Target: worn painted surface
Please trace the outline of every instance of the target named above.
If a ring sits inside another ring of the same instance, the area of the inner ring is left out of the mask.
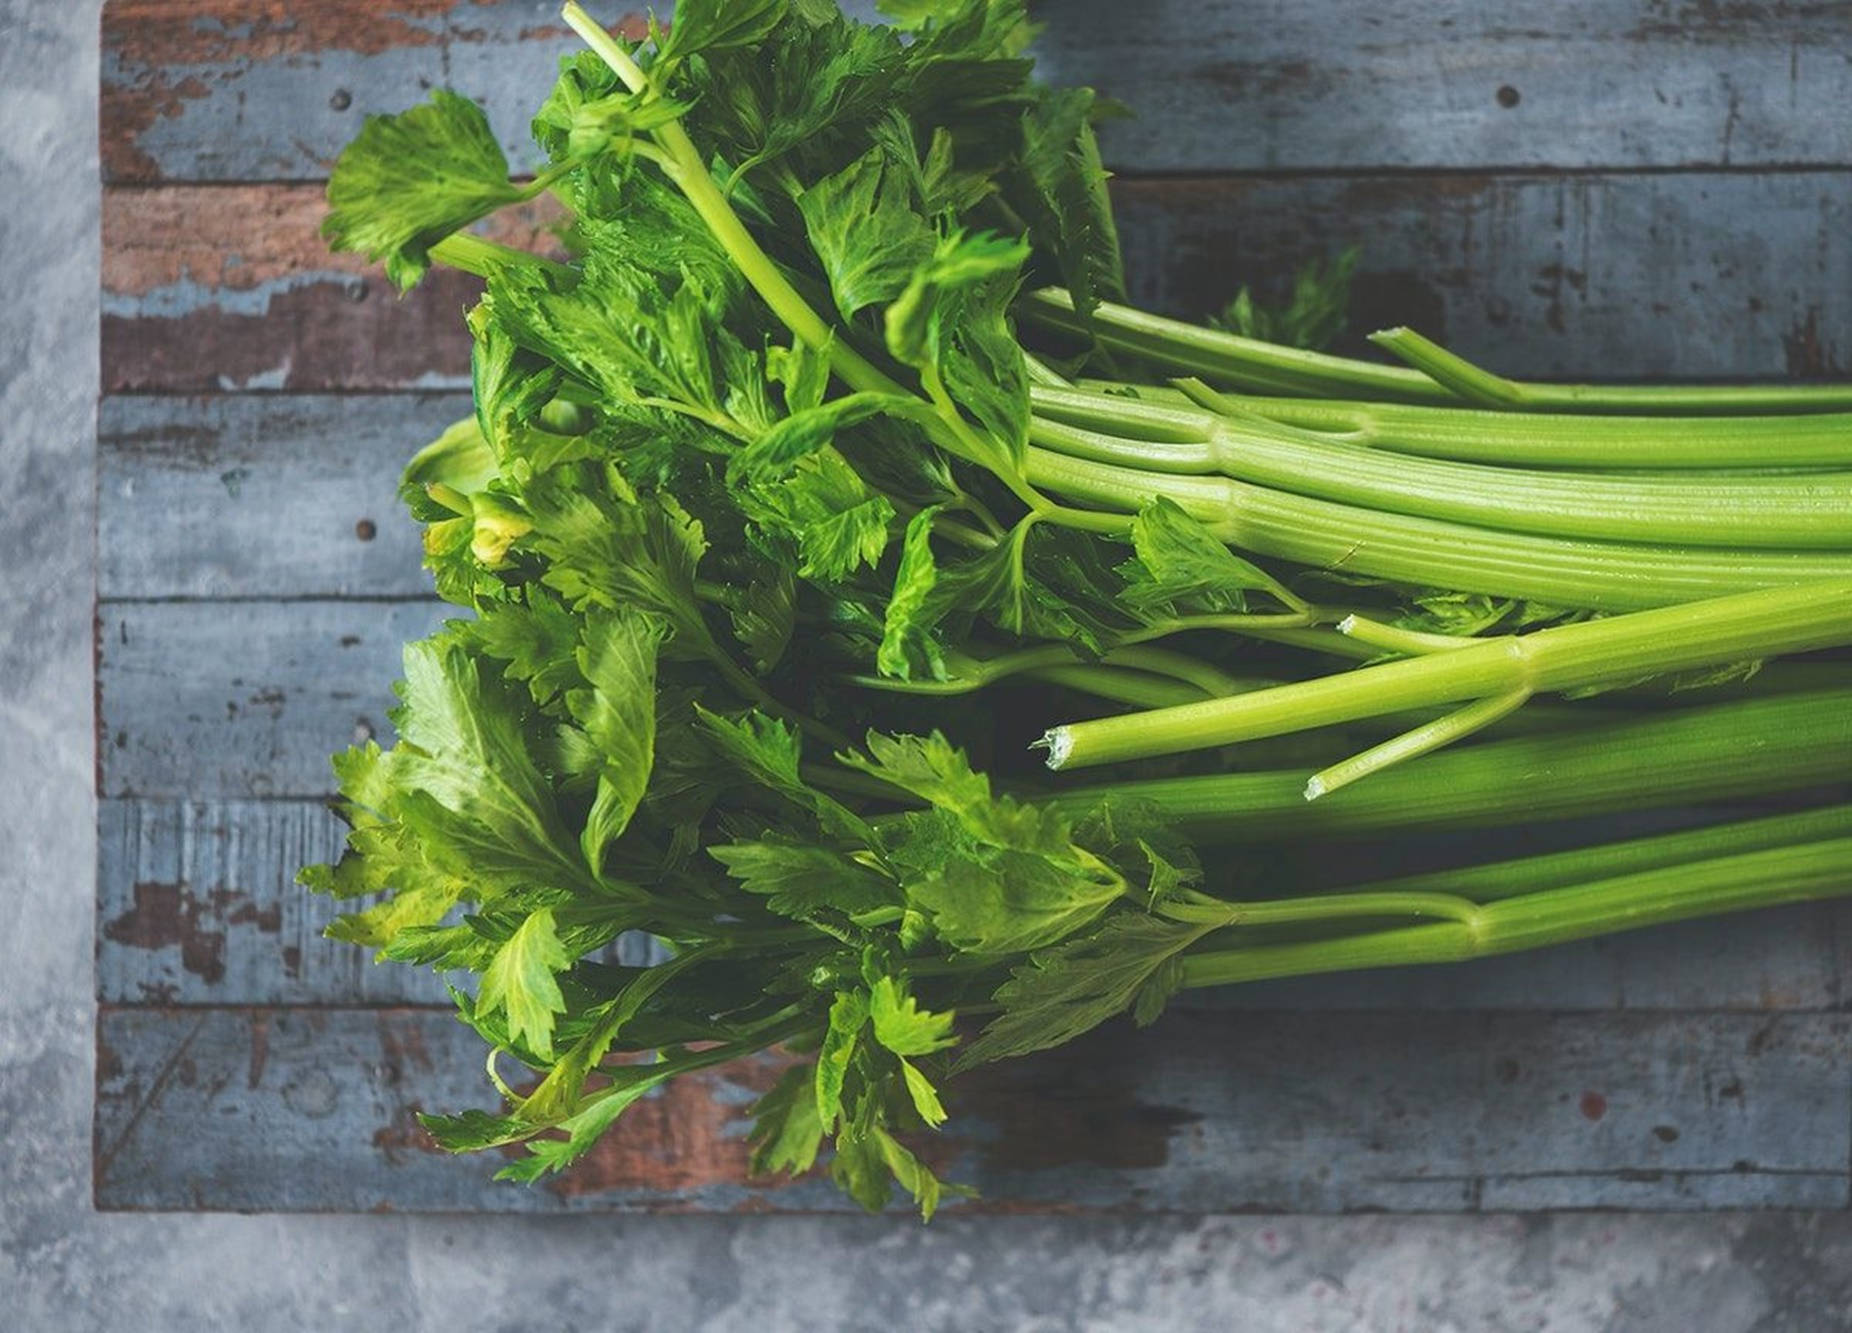
[[[342,826],[322,801],[108,799],[99,805],[98,920],[98,999],[106,1004],[186,1006],[447,1004],[443,980],[428,972],[399,965],[373,965],[366,951],[320,937],[336,905],[303,892],[293,881],[301,865],[330,859],[340,849]],[[1822,1011],[1837,1007],[1846,988],[1842,959],[1852,954],[1852,906],[1816,903],[1725,921],[1698,922],[1469,965],[1263,983],[1226,991],[1184,993],[1177,1008],[1259,1010],[1605,1010]]]
[[[105,400],[99,415],[99,592],[104,599],[304,597],[430,597],[431,579],[422,569],[419,531],[398,500],[399,475],[412,452],[471,410],[468,395],[314,396],[245,394],[210,397],[118,397]]]
[[[587,1207],[599,1202],[680,1211],[706,1205],[705,1195],[734,1193],[747,1165],[740,1110],[775,1079],[781,1064],[773,1056],[697,1077],[655,1099],[642,1117],[644,1133],[612,1144],[545,1190],[512,1190],[491,1180],[508,1156],[492,1152],[458,1159],[437,1149],[416,1121],[415,1112],[484,1103],[483,1043],[442,1014],[416,1009],[142,1009],[102,1010],[98,1030],[97,1192],[103,1206],[145,1208],[524,1211]],[[796,1187],[811,1207],[827,1201],[822,1187],[809,1181]]]
[[[400,965],[375,965],[370,951],[324,938],[323,931],[339,907],[333,900],[307,893],[294,882],[302,866],[329,862],[340,854],[346,829],[325,800],[167,800],[105,799],[98,805],[97,920],[97,1000],[103,1004],[174,1006],[309,1006],[450,1005],[447,983],[466,979]],[[1812,995],[1829,983],[1823,973],[1765,974],[1756,989],[1741,992],[1748,1006],[1774,988]],[[607,951],[612,960],[636,966],[663,956],[647,937],[625,936]],[[1769,947],[1785,954],[1776,935]]]
[[[99,806],[97,885],[97,999],[106,1005],[185,1005],[446,1004],[444,980],[427,969],[373,965],[368,951],[324,939],[321,932],[337,910],[334,901],[304,892],[293,882],[301,865],[330,861],[341,848],[344,828],[325,804],[314,802],[148,802],[109,800]]]
[[[971,1077],[944,1135],[922,1146],[940,1170],[981,1190],[978,1208],[1173,1211],[1643,1207],[1844,1206],[1852,1141],[1851,1020],[1839,1015],[1495,1015],[1177,1014],[1144,1034],[1118,1024],[1070,1047]],[[496,1155],[456,1159],[432,1151],[411,1113],[483,1102],[480,1042],[443,1016],[419,1010],[104,1009],[98,1020],[97,1196],[106,1207],[442,1211],[842,1209],[851,1206],[815,1181],[745,1183],[744,1106],[775,1077],[776,1061],[759,1060],[689,1081],[645,1103],[628,1131],[569,1175],[534,1189],[495,1186]]]
[[[1388,0],[1335,15],[1330,6],[1281,0],[1067,0],[1041,8],[1053,23],[1039,50],[1052,80],[1095,84],[1139,113],[1111,127],[1105,145],[1114,166],[1144,172],[1398,167],[1783,165],[1843,162],[1852,152],[1852,127],[1834,111],[1852,97],[1843,3],[1723,4],[1668,0],[1491,0],[1437,10],[1425,0]],[[105,172],[111,181],[307,179],[321,175],[368,111],[395,111],[444,82],[481,101],[515,162],[532,162],[526,125],[560,53],[576,48],[550,1],[302,0],[290,6],[233,1],[121,0],[105,8],[102,110]],[[599,17],[634,30],[636,5],[604,4]]]
[[[318,601],[221,604],[200,602],[108,603],[99,610],[99,795],[115,796],[270,798],[328,793],[333,785],[327,755],[363,740],[391,741],[387,716],[404,642],[427,635],[454,609],[435,602]]]
[[[1843,163],[1852,149],[1852,133],[1825,110],[1852,89],[1844,3],[1717,3],[1713,0],[1488,0],[1446,7],[1410,0],[1341,8],[1281,0],[1157,0],[1131,8],[1111,0],[1066,0],[1045,42],[1049,62],[1063,80],[1093,84],[1136,109],[1106,142],[1113,163],[1127,169],[1192,171],[1509,165],[1650,167]]]
[[[1247,281],[1267,290],[1304,261],[1355,245],[1364,250],[1353,315],[1353,342],[1372,328],[1407,322],[1487,363],[1537,376],[1609,378],[1619,373],[1690,378],[1840,375],[1852,362],[1852,254],[1839,241],[1852,217],[1852,172],[1828,170],[1785,173],[1543,174],[1121,179],[1115,187],[1133,295],[1143,305],[1193,316],[1215,309]],[[457,312],[475,295],[472,279],[440,271],[404,299],[345,257],[326,256],[317,234],[319,187],[282,185],[112,190],[105,199],[104,375],[109,391],[167,392],[249,388],[307,391],[468,386],[468,341]],[[548,246],[546,234],[518,217],[497,230],[509,243]]]
[[[320,388],[401,388],[466,383],[470,341],[457,313],[477,297],[481,284],[466,275],[439,269],[407,298],[358,256],[330,254],[319,230],[325,209],[320,185],[271,184],[114,189],[105,194],[102,347],[105,391],[227,391]],[[556,211],[538,203],[497,213],[484,233],[504,243],[550,253],[557,247],[549,228]]]

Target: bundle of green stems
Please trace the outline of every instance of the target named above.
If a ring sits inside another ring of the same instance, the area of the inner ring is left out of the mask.
[[[530,1179],[580,1157],[630,1104],[670,1077],[773,1046],[814,1053],[755,1106],[755,1167],[805,1172],[831,1138],[836,1180],[871,1208],[898,1182],[930,1214],[942,1187],[900,1137],[944,1122],[937,1084],[967,1066],[1057,1045],[1124,1011],[1149,1022],[1176,990],[1292,975],[1465,960],[1693,917],[1852,892],[1852,385],[1622,385],[1537,383],[1498,376],[1406,328],[1372,336],[1392,364],[1291,347],[1128,307],[1089,90],[1042,87],[1022,57],[1033,28],[1015,0],[891,4],[899,29],[868,26],[813,0],[680,0],[672,26],[626,42],[573,3],[562,14],[587,49],[564,62],[533,123],[544,166],[515,179],[483,111],[454,93],[368,124],[333,171],[327,234],[411,286],[435,263],[483,278],[487,294],[469,314],[476,411],[413,458],[404,485],[439,592],[467,614],[407,651],[394,744],[338,755],[349,850],[305,880],[338,898],[378,897],[331,928],[396,960],[478,975],[459,1016],[540,1079],[498,1111],[426,1120],[447,1148],[530,1144],[508,1173]],[[473,223],[548,193],[570,213],[558,258],[484,240]],[[1551,826],[1565,850],[1463,867],[1454,832]],[[1385,840],[1433,852],[1419,874],[1382,879],[1359,850]],[[1614,815],[1682,811],[1683,830],[1612,840]],[[668,960],[620,967],[601,953],[623,934],[653,935]],[[1309,851],[1291,883],[1250,873],[1280,848]]]

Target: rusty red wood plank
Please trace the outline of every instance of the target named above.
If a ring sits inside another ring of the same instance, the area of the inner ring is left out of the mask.
[[[479,281],[442,269],[405,297],[359,256],[330,254],[319,230],[325,208],[320,185],[109,189],[103,207],[101,352],[104,392],[138,390],[199,392],[249,389],[396,388],[467,384],[470,342],[460,314],[480,293]],[[546,201],[497,214],[484,229],[492,239],[544,252],[558,248],[549,230],[559,212]]]
[[[171,175],[175,150],[185,154],[204,179],[317,175],[358,126],[369,83],[394,84],[409,101],[433,81],[457,77],[472,48],[523,51],[528,58],[509,78],[544,79],[554,57],[571,39],[552,3],[430,0],[109,0],[101,18],[104,67],[100,119],[104,174],[111,180],[150,180]]]
[[[1852,1019],[1836,1014],[1177,1014],[1144,1033],[1116,1024],[1066,1048],[976,1074],[956,1088],[948,1132],[919,1146],[939,1171],[981,1189],[976,1211],[1474,1210],[1585,1207],[1845,1207],[1852,1137]],[[845,1210],[849,1205],[819,1180],[747,1183],[744,1108],[781,1067],[772,1056],[713,1071],[644,1101],[594,1155],[569,1175],[532,1189],[491,1182],[498,1155],[453,1158],[433,1151],[412,1116],[416,1110],[487,1104],[478,1040],[446,1015],[429,1010],[103,1009],[99,1017],[95,1192],[101,1208],[566,1212]]]
[[[1491,364],[1533,376],[1719,378],[1842,375],[1852,361],[1852,251],[1837,242],[1852,209],[1852,171],[1766,174],[1402,176],[1119,181],[1115,188],[1135,298],[1157,308],[1198,316],[1226,300],[1243,282],[1280,283],[1302,260],[1359,244],[1364,256],[1355,298],[1355,331],[1408,322]],[[460,316],[476,284],[455,274],[438,274],[403,300],[350,257],[328,257],[315,231],[322,207],[316,186],[108,190],[104,205],[103,381],[106,391],[370,390],[467,385],[468,345]],[[497,220],[501,240],[545,247],[544,213]]]
[[[1051,81],[1095,84],[1139,113],[1108,127],[1104,145],[1113,166],[1145,172],[1399,167],[1789,165],[1843,161],[1852,151],[1852,125],[1836,111],[1852,99],[1852,66],[1844,58],[1846,15],[1840,3],[1723,4],[1670,0],[1491,0],[1439,9],[1427,0],[1346,0],[1257,6],[1249,0],[1171,0],[1129,8],[1120,0],[1071,0],[1050,12],[1039,55]],[[576,48],[550,0],[295,0],[112,0],[104,10],[102,119],[105,175],[112,181],[304,179],[321,175],[367,111],[397,110],[441,83],[484,101],[504,146],[528,162],[527,127],[561,53]],[[621,1],[597,7],[603,20],[635,33],[643,6]],[[847,7],[868,16],[873,0],[856,0]]]

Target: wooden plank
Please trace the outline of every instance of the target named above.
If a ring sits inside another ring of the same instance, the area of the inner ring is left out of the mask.
[[[346,830],[325,801],[216,801],[107,799],[99,802],[97,994],[103,1004],[174,1006],[449,1006],[448,983],[473,984],[468,978],[399,965],[374,965],[371,951],[322,936],[338,905],[295,884],[301,866],[332,861],[341,851]],[[645,936],[625,936],[607,952],[612,960],[635,965],[663,957]]]
[[[101,333],[104,393],[132,390],[202,392],[253,389],[467,387],[470,341],[460,314],[479,295],[480,283],[467,275],[439,269],[405,298],[379,272],[355,254],[331,255],[318,231],[325,209],[321,185],[111,188],[104,204]],[[548,227],[559,211],[549,201],[497,213],[482,229],[492,239],[550,254],[557,248]]]
[[[502,144],[517,167],[536,158],[528,133],[530,118],[553,84],[560,57],[584,46],[560,21],[558,0],[296,0],[288,5],[261,0],[108,0],[103,15],[101,138],[104,175],[110,181],[311,179],[323,176],[339,151],[358,131],[366,114],[401,110],[434,86],[448,86],[485,104]],[[604,5],[609,25],[631,38],[644,33],[646,6]],[[849,6],[871,15],[872,0]],[[667,16],[671,5],[648,6]]]
[[[1461,177],[1457,176],[1141,181],[1117,193],[1134,300],[1190,317],[1209,313],[1247,280],[1275,287],[1304,260],[1362,247],[1346,351],[1365,353],[1364,333],[1409,323],[1481,362],[1520,376],[1582,379],[1844,377],[1852,360],[1852,249],[1842,243],[1852,213],[1852,172]]]
[[[1852,364],[1852,252],[1838,241],[1852,217],[1852,172],[1836,170],[1769,174],[1515,175],[1119,180],[1114,189],[1135,299],[1154,308],[1194,316],[1212,311],[1246,282],[1277,286],[1305,259],[1363,247],[1354,301],[1352,351],[1367,330],[1407,321],[1473,356],[1517,373],[1578,378],[1839,376]],[[326,257],[312,231],[320,209],[318,186],[117,189],[106,192],[102,370],[106,391],[200,392],[251,387],[304,391],[468,387],[468,345],[460,317],[473,285],[456,274],[436,277],[401,301],[349,259]],[[518,219],[504,230],[511,242],[546,246],[545,237]]]
[[[1133,118],[1109,127],[1104,139],[1111,165],[1139,171],[1503,166],[1648,167],[1838,163],[1852,155],[1852,130],[1825,110],[1852,94],[1852,66],[1846,59],[1848,11],[1844,3],[1720,4],[1697,0],[1488,0],[1440,7],[1427,0],[1268,0],[1165,0],[1129,11],[1119,0],[1072,0],[1051,12],[1042,47],[1053,80],[1094,85],[1133,108]]]
[[[427,969],[372,964],[369,951],[322,938],[337,904],[299,888],[293,880],[302,865],[332,860],[341,850],[345,828],[326,805],[316,802],[146,802],[106,800],[99,803],[97,970],[98,1000],[107,1004],[391,1005],[448,1003],[444,980]]]
[[[426,598],[433,588],[421,565],[420,528],[406,515],[397,495],[400,472],[413,452],[471,409],[468,395],[312,396],[246,394],[210,397],[113,397],[102,402],[98,428],[99,595],[105,598],[352,596]]]
[[[577,1176],[530,1190],[491,1181],[505,1156],[452,1157],[435,1149],[414,1119],[415,1111],[485,1105],[494,1097],[483,1077],[484,1046],[447,1014],[426,1010],[105,1008],[99,1013],[95,1190],[100,1208],[298,1211],[704,1211],[731,1206],[761,1193],[740,1188],[746,1158],[740,1108],[777,1076],[775,1057],[701,1076],[644,1105],[630,1136],[602,1150]],[[829,1186],[814,1181],[770,1194],[799,1207],[831,1207]]]
[[[1440,10],[1426,0],[1335,0],[1300,4],[1241,0],[1168,0],[1129,11],[1121,0],[1073,0],[1051,11],[1040,47],[1044,75],[1055,83],[1093,83],[1138,113],[1108,127],[1104,145],[1114,166],[1144,172],[1406,167],[1783,165],[1843,161],[1852,153],[1852,126],[1836,111],[1852,98],[1845,4],[1726,5],[1675,0],[1492,0]],[[113,182],[303,179],[319,177],[368,112],[398,110],[440,83],[483,101],[514,162],[531,163],[527,122],[550,86],[558,55],[577,48],[549,0],[391,0],[302,0],[287,7],[239,0],[111,0],[104,12],[101,113],[104,174]],[[636,33],[637,5],[604,5],[603,18]]]
[[[331,789],[328,755],[369,736],[389,742],[388,711],[405,641],[426,635],[458,609],[434,602],[180,603],[107,604],[99,610],[99,795],[185,798],[322,796]]]
[[[942,1174],[980,1187],[979,1211],[1458,1210],[1564,1208],[1845,1207],[1852,1136],[1852,1020],[1842,1015],[1176,1014],[1145,1033],[1118,1024],[1067,1048],[977,1074],[958,1088],[948,1133],[921,1146]],[[527,1212],[844,1210],[848,1205],[820,1182],[744,1185],[744,1105],[773,1078],[779,1062],[766,1058],[687,1082],[640,1105],[612,1139],[568,1177],[533,1189],[491,1183],[497,1156],[452,1158],[432,1152],[412,1117],[415,1110],[485,1104],[479,1043],[448,1017],[424,1010],[104,1009],[99,1016],[95,1194],[104,1209],[361,1210]]]
[[[341,825],[321,801],[115,800],[99,805],[97,992],[102,1003],[185,1006],[445,1004],[444,981],[428,971],[372,964],[366,950],[321,938],[335,905],[294,885],[298,867],[339,853]],[[1845,992],[1841,961],[1852,954],[1852,903],[1820,903],[1633,934],[1464,966],[1397,970],[1266,983],[1179,997],[1178,1008],[1299,1011],[1360,1010],[1826,1010],[1839,1004]],[[624,961],[645,961],[631,950]]]

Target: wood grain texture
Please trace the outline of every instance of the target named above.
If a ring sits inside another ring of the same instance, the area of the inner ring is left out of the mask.
[[[320,936],[336,905],[294,885],[301,865],[331,859],[341,848],[342,826],[322,801],[109,799],[99,809],[97,996],[106,1004],[178,1006],[356,1006],[448,1003],[442,978],[401,965],[372,965],[367,951]],[[1846,993],[1845,959],[1852,958],[1852,903],[1822,903],[1599,940],[1481,963],[1263,983],[1178,997],[1178,1009],[1292,1010],[1571,1011],[1694,1009],[1752,1011],[1831,1009]],[[624,962],[638,962],[639,940],[619,950]],[[1358,850],[1358,876],[1370,874],[1369,852]]]
[[[248,394],[204,398],[120,396],[103,401],[98,419],[99,594],[104,598],[253,597],[287,598],[351,596],[429,598],[432,581],[421,567],[420,531],[397,498],[399,476],[411,454],[472,408],[467,394],[340,397]]]
[[[1050,25],[1039,47],[1044,74],[1055,83],[1092,83],[1138,113],[1109,127],[1104,148],[1113,166],[1142,172],[1518,166],[1663,167],[1832,163],[1852,157],[1852,127],[1838,111],[1852,96],[1844,3],[1718,4],[1695,0],[1490,0],[1438,10],[1426,0],[1340,0],[1316,5],[1280,0],[1072,0],[1040,8]],[[548,0],[394,0],[379,6],[357,0],[111,0],[104,15],[102,113],[105,178],[115,182],[318,179],[368,112],[396,111],[442,83],[483,102],[513,162],[532,162],[526,127],[563,53],[578,48]],[[640,6],[603,5],[599,17],[635,32]]]
[[[1094,85],[1132,107],[1134,117],[1109,129],[1104,141],[1111,164],[1144,171],[1288,170],[1512,166],[1655,167],[1840,163],[1852,156],[1852,130],[1826,110],[1852,92],[1845,3],[1716,3],[1711,0],[1489,0],[1440,7],[1425,0],[1302,2],[1284,0],[1150,0],[1133,8],[1113,0],[1068,0],[1046,7],[1045,63],[1055,81]]]
[[[326,804],[315,802],[206,802],[105,800],[99,807],[97,966],[98,1001],[108,1004],[389,1005],[449,1003],[443,979],[427,969],[373,964],[369,951],[322,938],[337,905],[294,884],[302,865],[331,861],[341,850],[345,829]]]
[[[326,209],[320,184],[110,189],[104,202],[101,336],[104,392],[131,390],[196,392],[317,388],[412,388],[467,384],[470,341],[460,316],[481,292],[477,279],[441,268],[406,297],[360,256],[330,254],[319,230]],[[559,249],[550,228],[560,213],[550,200],[494,214],[481,230],[492,239],[547,254]]]
[[[1211,312],[1245,281],[1284,296],[1282,279],[1307,259],[1329,257],[1351,245],[1363,251],[1344,351],[1372,355],[1362,337],[1373,329],[1409,324],[1484,363],[1520,377],[1602,380],[1843,377],[1852,363],[1852,249],[1843,243],[1852,214],[1852,171],[1774,174],[1438,176],[1144,181],[1128,183],[1116,193],[1133,298],[1142,304],[1196,318]]]
[[[1067,1048],[984,1072],[964,1084],[945,1135],[920,1145],[937,1170],[983,1191],[974,1208],[997,1211],[1453,1210],[1618,1207],[1845,1207],[1852,1120],[1852,1020],[1840,1015],[1178,1014],[1142,1034],[1118,1023]],[[413,1112],[486,1104],[479,1042],[447,1016],[425,1010],[103,1009],[98,1026],[97,1200],[103,1208],[541,1212],[843,1210],[851,1206],[819,1181],[745,1184],[744,1107],[776,1074],[770,1057],[688,1080],[643,1103],[574,1173],[532,1189],[492,1184],[497,1155],[453,1158],[431,1151]]]
[[[1852,365],[1852,252],[1838,242],[1852,218],[1852,171],[1770,174],[1399,176],[1121,180],[1114,185],[1134,299],[1152,308],[1195,317],[1215,309],[1246,282],[1274,288],[1303,261],[1359,245],[1364,257],[1354,292],[1352,351],[1370,329],[1408,322],[1489,365],[1535,377],[1707,379],[1840,376]],[[468,387],[468,341],[460,315],[476,291],[472,279],[441,271],[401,300],[347,258],[325,256],[312,227],[321,207],[316,186],[119,189],[105,194],[106,253],[102,359],[106,392],[198,392],[244,388],[308,391]],[[500,231],[509,242],[547,246],[538,228],[516,219]]]
[[[328,755],[370,737],[390,744],[389,710],[404,642],[425,636],[457,609],[435,602],[314,601],[223,604],[206,602],[107,604],[99,610],[99,795],[181,798],[266,798],[327,795],[333,787]]]

